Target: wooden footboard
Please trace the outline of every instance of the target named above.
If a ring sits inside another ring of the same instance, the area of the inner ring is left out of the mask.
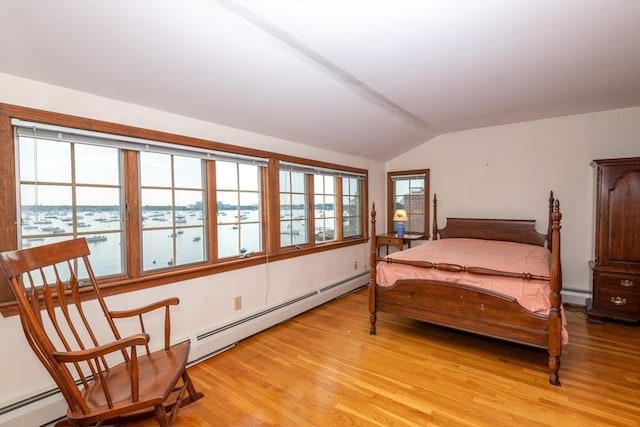
[[[376,280],[377,254],[375,236],[376,213],[374,204],[371,212],[372,238],[370,262],[371,266],[369,291],[370,333],[376,334],[377,311],[394,314],[495,338],[547,349],[549,356],[550,384],[560,385],[559,375],[562,334],[561,302],[560,293],[562,284],[560,261],[560,220],[559,203],[551,194],[549,201],[550,226],[547,235],[536,235],[534,221],[458,219],[447,223],[446,232],[451,237],[462,237],[481,238],[488,232],[493,241],[497,235],[503,240],[542,245],[545,239],[551,251],[551,264],[549,282],[551,307],[548,315],[534,313],[522,307],[514,298],[494,292],[460,284],[434,280],[399,280],[390,287],[379,287]],[[434,237],[439,233],[434,224]],[[434,198],[434,219],[437,211]]]
[[[390,287],[376,287],[376,308],[380,311],[403,316],[444,326],[541,348],[546,348],[548,344],[548,336],[549,316],[532,313],[525,309],[513,298],[493,292],[467,286],[439,281],[411,280],[400,280]]]

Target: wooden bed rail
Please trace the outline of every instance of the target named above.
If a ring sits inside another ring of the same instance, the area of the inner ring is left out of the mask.
[[[552,190],[549,198],[549,213],[548,230],[546,235],[535,232],[534,220],[481,220],[484,221],[501,221],[500,225],[504,225],[505,221],[519,233],[517,239],[508,239],[514,241],[522,241],[522,232],[526,233],[525,238],[527,244],[543,244],[542,239],[546,239],[547,246],[552,256],[550,277],[531,274],[527,272],[517,273],[490,269],[482,267],[468,266],[446,263],[434,263],[427,261],[399,260],[386,257],[382,258],[378,257],[376,235],[376,215],[375,202],[372,203],[371,218],[370,274],[370,284],[376,285],[376,273],[375,269],[378,262],[383,262],[409,265],[424,268],[431,268],[453,272],[465,272],[480,275],[490,275],[517,278],[525,280],[538,280],[554,282],[553,278],[561,277],[560,262],[560,221],[562,216],[559,210],[559,201],[554,198]],[[445,229],[439,230],[437,224],[437,197],[434,192],[433,207],[433,239],[437,240],[439,233]],[[562,288],[562,283],[550,283],[551,292],[560,292]],[[449,220],[458,222],[465,221],[475,221],[471,219],[449,218]],[[375,305],[375,300],[370,303]],[[555,282],[560,282],[559,278]]]
[[[482,267],[466,266],[449,263],[435,263],[428,261],[407,260],[395,259],[388,257],[377,258],[377,262],[385,262],[389,264],[397,264],[408,265],[423,268],[430,268],[444,271],[460,273],[466,272],[470,274],[507,277],[525,280],[533,280],[550,281],[550,277],[546,276],[536,275],[527,272],[519,273],[497,270]]]

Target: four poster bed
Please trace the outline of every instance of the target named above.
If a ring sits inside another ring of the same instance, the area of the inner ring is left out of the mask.
[[[537,233],[534,220],[455,218],[448,218],[445,228],[437,229],[437,201],[434,194],[433,219],[433,241],[380,258],[378,254],[375,229],[376,220],[375,203],[371,213],[371,263],[369,291],[370,334],[376,334],[377,311],[384,312],[548,350],[549,383],[560,386],[559,375],[561,348],[568,341],[561,302],[560,221],[559,203],[551,194],[549,201],[549,222],[547,234]]]

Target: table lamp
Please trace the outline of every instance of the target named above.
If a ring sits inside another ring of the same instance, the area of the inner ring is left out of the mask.
[[[403,209],[397,209],[394,214],[393,219],[393,220],[396,224],[396,234],[399,236],[404,236],[405,228],[404,221],[408,221],[408,217],[406,211]]]

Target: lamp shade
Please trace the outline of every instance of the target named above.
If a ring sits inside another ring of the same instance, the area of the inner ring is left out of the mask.
[[[397,209],[394,214],[393,219],[394,222],[401,222],[408,221],[408,217],[405,209]]]

